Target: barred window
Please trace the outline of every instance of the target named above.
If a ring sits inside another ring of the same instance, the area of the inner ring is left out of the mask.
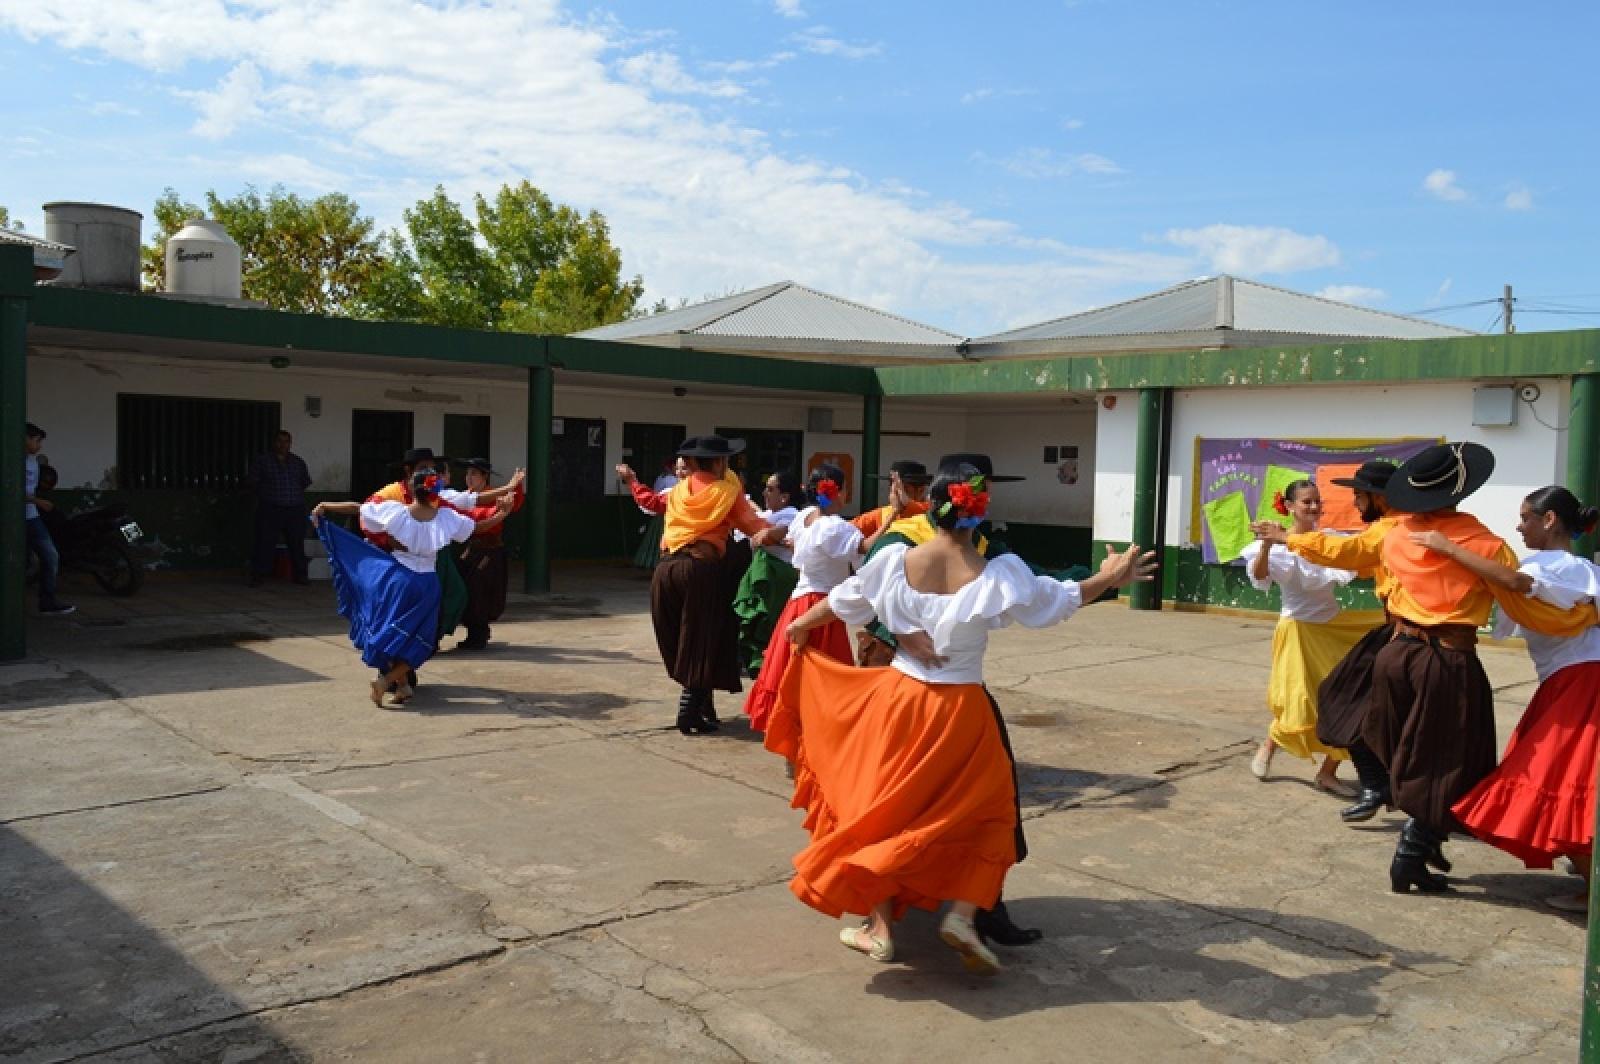
[[[118,394],[117,481],[120,488],[228,491],[243,488],[252,460],[269,449],[281,422],[281,408],[278,402]]]

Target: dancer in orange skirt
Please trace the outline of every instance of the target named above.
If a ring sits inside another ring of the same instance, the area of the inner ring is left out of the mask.
[[[927,519],[939,530],[931,541],[916,547],[890,545],[789,627],[790,638],[802,649],[785,676],[764,744],[796,764],[794,807],[805,809],[812,842],[795,857],[791,889],[806,904],[828,915],[865,914],[867,923],[841,931],[841,942],[882,962],[894,958],[890,922],[911,907],[933,910],[944,900],[953,903],[940,924],[940,938],[959,952],[968,971],[990,975],[1000,966],[972,925],[977,908],[994,906],[1015,856],[1016,805],[1011,766],[982,683],[982,666],[989,630],[1014,623],[1039,628],[1058,623],[1107,590],[1152,577],[1155,556],[1136,547],[1108,557],[1097,575],[1079,583],[1036,576],[1013,554],[986,561],[973,546],[972,534],[988,507],[986,484],[975,467],[965,466],[934,480]],[[924,631],[933,639],[934,658],[917,662],[901,649],[887,669],[857,669],[805,647],[813,629],[837,620],[860,625],[877,616],[894,632]]]
[[[809,504],[790,521],[785,543],[792,551],[793,564],[798,571],[798,581],[772,631],[759,675],[744,707],[753,731],[764,731],[792,653],[787,631],[789,625],[851,576],[853,563],[858,559],[862,535],[856,526],[835,515],[846,474],[836,465],[824,462],[810,473],[805,490]],[[854,660],[845,624],[835,620],[812,632],[809,646],[848,665]]]
[[[1541,682],[1509,741],[1499,766],[1452,806],[1455,817],[1470,833],[1523,861],[1527,868],[1550,869],[1556,856],[1568,856],[1587,878],[1593,845],[1596,764],[1600,746],[1600,626],[1563,639],[1520,628],[1502,614],[1496,628],[1497,636],[1522,635]],[[1572,553],[1572,538],[1594,528],[1600,510],[1583,506],[1568,489],[1553,485],[1532,493],[1522,502],[1518,530],[1531,553],[1516,570],[1467,552],[1434,531],[1412,535],[1414,541],[1442,553],[1487,579],[1561,608],[1600,599],[1600,565]],[[1588,891],[1548,898],[1549,905],[1566,911],[1587,912]]]

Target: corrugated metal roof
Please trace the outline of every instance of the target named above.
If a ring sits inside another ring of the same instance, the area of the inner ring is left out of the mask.
[[[1474,335],[1471,331],[1420,319],[1379,311],[1226,275],[1190,281],[1140,298],[973,340],[974,345],[1064,339],[1140,335],[1231,329],[1238,331],[1324,336],[1411,339]]]
[[[964,338],[952,333],[787,281],[732,296],[577,333],[582,338],[608,340],[640,340],[677,335],[756,339],[949,346],[953,348]]]
[[[31,247],[36,271],[47,271],[36,276],[52,277],[64,268],[67,257],[75,253],[74,247],[17,230],[0,228],[0,242]]]

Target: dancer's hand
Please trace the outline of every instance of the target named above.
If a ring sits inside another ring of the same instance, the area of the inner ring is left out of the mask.
[[[635,472],[628,464],[619,464],[615,466],[616,476],[625,484],[630,486],[637,481],[637,477]]]
[[[810,627],[803,627],[799,619],[790,623],[786,630],[786,636],[797,650],[803,649],[809,641]]]
[[[1283,545],[1287,543],[1288,531],[1285,527],[1275,522],[1267,521],[1253,522],[1250,527],[1257,539],[1269,543]]]
[[[1437,530],[1428,530],[1428,531],[1410,533],[1410,539],[1413,543],[1423,546],[1429,550],[1447,555],[1451,553],[1454,545],[1450,539]]]
[[[1155,551],[1142,551],[1138,544],[1132,544],[1126,551],[1108,553],[1100,568],[1101,575],[1107,578],[1111,586],[1120,588],[1132,583],[1152,581],[1158,567]]]
[[[310,520],[313,526],[319,526],[325,511],[325,504],[319,503],[311,509]]]
[[[933,639],[925,632],[919,630],[903,634],[896,633],[895,637],[899,650],[918,663],[931,668],[940,667],[947,663],[947,658],[937,653]]]

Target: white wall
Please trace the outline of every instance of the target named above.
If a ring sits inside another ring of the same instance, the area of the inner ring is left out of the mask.
[[[1169,505],[1166,534],[1169,545],[1190,544],[1195,439],[1254,437],[1299,439],[1438,437],[1482,443],[1496,454],[1495,476],[1463,506],[1515,547],[1521,547],[1514,530],[1521,499],[1535,488],[1562,480],[1566,440],[1554,426],[1565,427],[1568,414],[1568,386],[1564,380],[1536,380],[1542,394],[1535,404],[1518,403],[1516,425],[1500,428],[1472,426],[1473,382],[1437,382],[1383,386],[1299,386],[1245,389],[1223,388],[1176,392],[1170,452]],[[1137,393],[1123,392],[1113,410],[1101,409],[1097,430],[1095,536],[1104,540],[1130,537],[1137,420]]]
[[[1026,481],[996,485],[990,507],[995,520],[1087,527],[1093,523],[1095,502],[1096,440],[1095,413],[1091,407],[1073,406],[1053,411],[993,412],[972,413],[967,416],[966,450],[989,454],[997,473],[1024,476]],[[1078,478],[1075,484],[1063,484],[1058,475],[1060,462],[1046,464],[1043,459],[1044,447],[1064,445],[1078,447]]]
[[[510,470],[525,462],[526,390],[520,383],[431,376],[424,381],[399,375],[164,359],[118,352],[87,356],[76,353],[41,353],[28,358],[28,418],[49,432],[45,451],[67,487],[107,487],[116,458],[117,393],[278,401],[282,408],[282,427],[294,434],[294,451],[307,461],[317,491],[364,492],[372,486],[349,484],[352,409],[413,410],[415,443],[440,449],[446,412],[491,416],[491,459],[498,469]],[[554,416],[607,419],[606,468],[622,461],[623,424],[627,421],[684,424],[689,435],[709,433],[721,424],[804,430],[808,406],[829,406],[835,428],[857,431],[804,435],[803,458],[820,451],[842,451],[854,457],[859,475],[862,405],[859,398],[775,400],[693,395],[678,398],[659,386],[630,391],[556,384]],[[965,415],[896,403],[884,409],[884,430],[926,432],[927,436],[883,438],[880,451],[884,465],[903,457],[933,464],[942,453],[965,449]],[[407,391],[413,387],[460,400],[446,403],[413,403],[384,396],[387,390]],[[304,412],[308,395],[321,398],[321,416],[313,419]],[[608,475],[604,489],[615,494],[621,487]]]

